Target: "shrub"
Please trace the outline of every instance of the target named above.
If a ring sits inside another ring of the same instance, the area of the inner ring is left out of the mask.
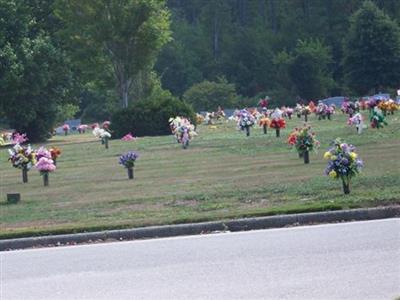
[[[131,132],[136,136],[147,136],[166,135],[171,134],[168,121],[170,117],[181,116],[188,117],[192,123],[196,122],[195,114],[192,107],[186,103],[172,96],[169,96],[161,100],[142,101],[138,102],[133,106],[126,109],[119,110],[112,115],[110,128],[113,132],[113,137],[120,138],[130,132]]]

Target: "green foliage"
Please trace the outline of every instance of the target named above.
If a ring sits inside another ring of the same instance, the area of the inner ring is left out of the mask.
[[[2,66],[0,73],[1,104],[10,126],[20,132],[27,134],[31,142],[46,140],[53,129],[56,119],[57,106],[66,101],[71,85],[71,76],[68,59],[64,53],[47,33],[41,30],[36,17],[24,1],[0,1],[0,62]]]
[[[229,84],[225,79],[219,79],[219,81],[217,82],[204,81],[200,83],[193,85],[190,89],[185,92],[183,96],[184,100],[192,105],[196,111],[215,111],[219,105],[220,106],[228,108],[232,108],[236,103],[238,97],[235,90],[235,86],[233,84]]]
[[[62,104],[57,107],[57,114],[56,121],[60,123],[65,121],[66,120],[73,119],[79,110],[79,106],[69,103],[65,103],[67,104]]]
[[[126,1],[112,0],[108,1],[94,0],[83,1],[79,0],[59,0],[57,4],[57,14],[66,25],[65,36],[77,49],[75,57],[82,65],[82,71],[95,76],[93,69],[101,73],[113,74],[115,81],[115,85],[121,101],[121,106],[126,108],[131,98],[131,92],[142,73],[151,69],[162,46],[170,40],[170,32],[169,27],[170,23],[168,10],[166,9],[164,1],[156,0],[132,0]],[[89,60],[89,55],[93,55]]]
[[[399,84],[400,54],[400,32],[399,25],[393,21],[370,1],[365,1],[361,8],[351,17],[351,25],[345,43],[345,51],[344,64],[347,80],[350,87],[360,94],[365,94],[373,88],[375,92],[382,91],[386,88],[393,87]]]
[[[145,100],[137,102],[135,105],[126,109],[122,109],[114,113],[111,118],[111,128],[114,137],[119,138],[130,132],[136,136],[145,136],[166,135],[171,134],[169,123],[169,118],[177,116],[184,116],[189,118],[192,122],[192,123],[196,121],[195,114],[191,106],[180,100],[172,96],[169,96],[162,99]]]

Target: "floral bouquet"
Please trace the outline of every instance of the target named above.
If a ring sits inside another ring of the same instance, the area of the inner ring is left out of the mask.
[[[328,118],[328,113],[330,113],[329,106],[321,102],[317,105],[315,112],[318,117],[318,120],[325,119],[327,116]]]
[[[104,144],[106,149],[108,149],[108,142],[111,137],[111,133],[107,131],[104,129],[98,128],[100,127],[95,127],[93,130],[93,135],[98,138],[101,139],[101,143]]]
[[[35,165],[36,169],[38,169],[40,173],[43,177],[44,186],[48,186],[49,184],[49,173],[55,171],[56,169],[56,165],[55,165],[53,160],[51,157],[51,152],[46,149],[42,146],[37,152],[37,162]]]
[[[350,119],[356,111],[356,108],[354,103],[347,100],[344,100],[341,107],[342,112],[349,115]]]
[[[313,109],[309,106],[302,106],[301,115],[305,116],[304,117],[305,122],[309,121],[308,120],[308,115],[311,114],[312,111],[316,109],[315,108]]]
[[[267,134],[267,129],[270,124],[271,121],[270,120],[266,115],[263,115],[259,120],[258,125],[259,123],[259,126],[263,128],[264,135],[265,134]]]
[[[11,144],[15,145],[17,144],[21,145],[29,140],[28,139],[26,135],[27,134],[21,134],[17,132],[14,132],[11,137],[12,137],[12,139]]]
[[[64,124],[62,127],[63,131],[64,131],[65,135],[68,135],[69,129],[70,131],[70,126],[68,124]]]
[[[120,156],[119,160],[119,164],[120,164],[125,167],[128,171],[128,177],[129,179],[133,179],[134,178],[133,173],[134,164],[136,160],[139,156],[136,152],[132,151],[130,151]]]
[[[351,126],[351,125],[355,125],[357,130],[357,133],[360,134],[362,133],[362,131],[365,127],[363,120],[363,115],[362,117],[361,113],[357,113],[352,117],[349,118],[347,123]]]
[[[120,139],[123,141],[132,141],[136,140],[135,136],[134,138],[133,135],[130,133],[127,134]]]
[[[35,165],[36,161],[36,154],[34,150],[33,150],[29,144],[27,147],[16,144],[13,148],[8,150],[9,152],[9,158],[8,160],[12,163],[13,167],[17,168],[22,170],[23,180],[24,184],[28,182],[28,179],[27,172]]]
[[[350,194],[350,184],[351,178],[356,176],[360,171],[363,166],[363,161],[359,159],[354,146],[343,142],[339,139],[336,139],[333,143],[333,147],[328,150],[324,155],[324,159],[328,159],[328,164],[325,170],[325,174],[335,179],[341,179],[343,186],[343,190],[345,194]]]
[[[255,119],[253,115],[247,110],[246,109],[242,109],[239,114],[239,116],[238,125],[241,130],[246,130],[246,136],[250,136],[250,127],[252,127],[255,123]]]
[[[271,112],[271,117],[272,119],[269,126],[271,127],[269,128],[274,128],[276,131],[276,137],[279,137],[280,135],[280,130],[286,127],[286,123],[284,119],[282,117],[282,112],[281,110],[277,108],[272,114]]]
[[[292,116],[294,112],[294,109],[289,107],[287,107],[286,110],[286,114],[291,121]]]
[[[109,121],[104,121],[102,125],[102,128],[106,129],[107,131],[108,129],[111,124],[111,122]]]
[[[78,131],[80,134],[84,134],[88,128],[89,126],[85,124],[82,124],[78,126]]]
[[[56,147],[52,147],[52,149],[51,147],[49,151],[50,153],[52,161],[53,159],[54,165],[57,165],[57,159],[61,154],[61,149],[60,149]]]
[[[299,156],[304,158],[304,163],[307,164],[309,163],[309,152],[317,148],[319,148],[320,144],[320,142],[316,139],[315,134],[315,133],[311,131],[311,126],[307,126],[305,125],[304,127],[300,129],[296,128],[294,132],[292,132],[292,135],[295,135],[295,139],[292,138],[292,142],[295,142],[294,146],[299,154]]]
[[[372,129],[373,128],[377,128],[377,129],[385,127],[383,126],[388,124],[385,120],[385,118],[381,110],[376,106],[372,111],[372,113],[370,119]]]
[[[295,108],[294,111],[295,111],[298,118],[301,118],[301,116],[304,105],[303,105],[299,103],[297,103]]]

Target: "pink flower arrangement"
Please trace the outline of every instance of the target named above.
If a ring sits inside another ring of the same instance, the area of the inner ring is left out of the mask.
[[[102,126],[104,129],[108,129],[111,123],[110,121],[104,121],[102,125]]]
[[[99,123],[94,123],[89,126],[93,129],[98,128],[99,128]]]
[[[47,173],[55,171],[56,167],[54,164],[54,161],[50,158],[44,157],[43,155],[38,161],[35,166],[39,171],[42,175]]]
[[[20,145],[27,141],[28,141],[28,139],[26,135],[27,134],[21,134],[17,132],[16,131],[13,135],[12,133],[12,143],[13,145],[20,144]]]
[[[82,124],[78,126],[78,132],[81,133],[85,133],[85,132],[89,126],[85,124]]]
[[[36,158],[38,161],[43,157],[50,159],[52,159],[51,152],[45,148],[44,147],[40,147],[36,152]]]
[[[68,124],[64,124],[62,127],[64,131],[69,131],[70,130],[70,126]]]
[[[123,137],[122,138],[121,140],[126,141],[133,141],[137,139],[131,135],[133,134],[129,133],[127,134]]]

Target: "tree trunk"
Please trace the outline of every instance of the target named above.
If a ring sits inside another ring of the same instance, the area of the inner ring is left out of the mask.
[[[277,0],[269,0],[270,16],[272,32],[275,34],[277,33],[277,27],[276,14],[275,1]]]

